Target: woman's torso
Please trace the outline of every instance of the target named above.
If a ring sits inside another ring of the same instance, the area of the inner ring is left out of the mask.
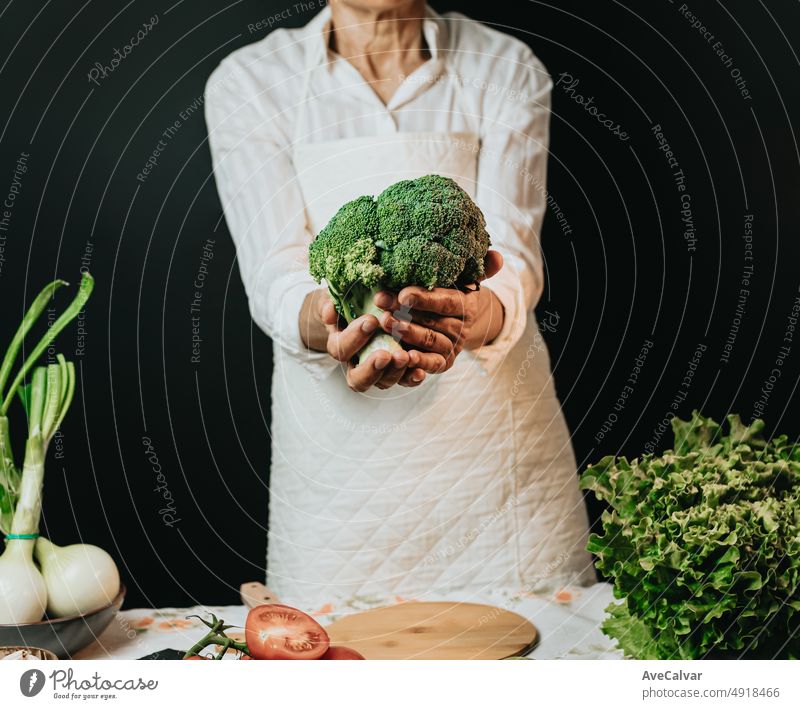
[[[413,594],[456,587],[478,589],[489,584],[521,586],[581,575],[586,559],[580,548],[586,517],[575,481],[575,467],[568,434],[555,393],[546,347],[531,312],[523,335],[497,368],[488,374],[473,353],[463,352],[452,369],[415,389],[372,390],[360,395],[349,391],[342,371],[314,378],[299,362],[276,349],[273,385],[269,582],[283,597],[307,604],[335,597],[390,592]],[[416,72],[385,107],[349,65],[313,65],[305,78],[292,126],[294,161],[312,231],[318,231],[341,203],[361,194],[375,194],[396,180],[436,172],[454,177],[472,195],[479,180],[477,161],[481,129],[481,107],[474,102],[485,92],[467,90],[468,80],[440,55]],[[351,92],[329,101],[330,71],[341,71],[340,81],[352,77]]]

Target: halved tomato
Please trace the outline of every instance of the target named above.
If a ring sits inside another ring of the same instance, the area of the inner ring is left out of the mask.
[[[354,649],[342,646],[330,646],[328,650],[320,659],[325,660],[365,660],[366,658]]]
[[[247,646],[254,659],[260,660],[301,659],[312,660],[320,658],[329,649],[329,637],[321,625],[308,615],[297,609],[280,604],[267,604],[255,608],[250,611],[247,618],[245,628]]]

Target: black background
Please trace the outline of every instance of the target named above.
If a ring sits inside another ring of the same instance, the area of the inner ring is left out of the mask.
[[[75,327],[60,338],[59,346],[79,366],[79,394],[63,429],[63,458],[49,460],[45,498],[45,530],[58,544],[81,540],[101,545],[116,556],[129,589],[128,606],[236,603],[238,583],[264,577],[268,493],[271,344],[252,324],[210,168],[201,100],[206,77],[226,54],[267,34],[247,27],[288,7],[291,15],[275,26],[301,26],[313,15],[288,4],[258,0],[54,1],[43,5],[18,1],[3,4],[0,20],[0,195],[4,198],[21,152],[30,154],[11,220],[0,271],[0,342],[5,345],[32,295],[57,274],[75,283],[88,240],[93,244],[90,267],[98,285],[87,311],[84,354],[77,356]],[[434,3],[438,10],[458,9],[529,42],[556,80],[565,71],[579,81],[579,90],[631,135],[619,141],[558,86],[554,88],[549,188],[573,231],[565,236],[551,209],[542,234],[548,281],[538,312],[556,325],[545,333],[580,467],[609,453],[638,454],[649,441],[658,451],[672,443],[670,434],[656,438],[698,344],[707,347],[678,414],[697,408],[719,419],[734,410],[748,420],[778,354],[800,282],[800,179],[797,137],[792,122],[800,113],[800,4],[785,2],[692,2],[687,5],[721,42],[753,98],[744,99],[720,57],[682,14],[680,2],[516,2]],[[770,430],[800,435],[800,405],[795,394],[800,368],[800,341],[793,344],[763,413]],[[684,240],[679,191],[650,128],[660,123],[684,171],[697,240],[694,253]],[[744,214],[753,214],[753,280],[729,363],[719,360],[736,312],[744,258]],[[190,305],[205,240],[216,240],[201,303],[201,363],[192,365]],[[86,78],[95,62],[106,63],[155,14],[160,19],[149,35],[98,87]],[[135,179],[167,127],[193,106],[144,184]],[[639,381],[620,412],[613,408],[644,341],[654,341]],[[153,453],[157,458],[180,521],[170,527],[163,524]],[[597,436],[611,412],[618,417],[603,439]]]

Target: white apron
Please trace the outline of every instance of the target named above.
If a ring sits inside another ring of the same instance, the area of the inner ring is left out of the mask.
[[[587,521],[568,432],[554,390],[548,355],[531,312],[525,333],[495,372],[488,377],[471,352],[462,352],[449,372],[428,377],[419,388],[374,389],[362,394],[351,392],[339,367],[321,380],[276,347],[272,390],[272,457],[267,582],[283,601],[306,608],[355,596],[396,594],[407,597],[460,589],[465,596],[489,588],[506,587],[534,590],[570,582],[586,583],[594,580],[586,545]],[[474,198],[478,137],[467,133],[400,133],[395,135],[295,145],[293,156],[312,232],[317,233],[343,203],[362,194],[377,194],[395,181],[436,173],[454,178]]]

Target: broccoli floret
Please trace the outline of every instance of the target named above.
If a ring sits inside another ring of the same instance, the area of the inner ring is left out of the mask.
[[[404,180],[392,185],[377,197],[363,196],[344,204],[311,244],[309,250],[310,272],[317,282],[326,281],[337,310],[348,322],[366,313],[381,314],[372,301],[375,294],[382,289],[398,290],[411,285],[428,287],[464,287],[478,281],[484,274],[484,261],[490,242],[483,214],[467,194],[451,179],[436,175],[430,175],[414,180]],[[377,349],[397,350],[401,347],[388,333],[378,333],[359,355],[360,362]]]
[[[430,175],[414,180],[405,180],[388,187],[377,199],[379,245],[382,249],[381,264],[386,272],[387,285],[400,289],[407,285],[420,285],[428,287],[461,287],[474,283],[484,275],[484,259],[490,243],[483,214],[467,193],[451,179],[437,175]]]

